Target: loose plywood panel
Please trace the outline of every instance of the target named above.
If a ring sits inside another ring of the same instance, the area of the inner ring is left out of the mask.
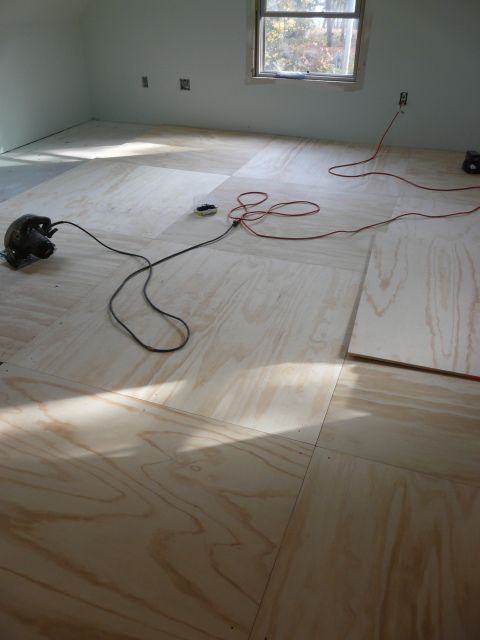
[[[257,618],[251,640],[364,639],[399,640],[414,639],[423,640],[476,640],[480,626],[480,552],[478,542],[480,534],[480,493],[477,489],[337,453],[316,449]]]
[[[4,364],[0,369],[0,482],[2,498],[0,513],[0,629],[7,640],[36,640],[40,637],[75,638],[112,638],[208,640],[215,638],[247,638],[311,454],[309,446],[160,407]]]
[[[461,233],[457,235],[450,230],[443,233],[435,232],[435,225],[429,226],[423,223],[423,235],[414,235],[419,223],[414,223],[411,233],[398,232],[379,235],[374,244],[359,306],[349,350],[351,354],[470,376],[480,376],[480,257],[475,239]]]

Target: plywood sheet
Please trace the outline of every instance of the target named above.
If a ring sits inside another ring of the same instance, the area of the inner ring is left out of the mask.
[[[354,180],[330,175],[328,171],[330,166],[360,161],[370,157],[374,151],[374,145],[349,144],[325,140],[285,137],[278,137],[258,153],[235,173],[236,176],[279,180],[277,181],[318,186],[343,193],[347,192],[381,194],[387,194],[395,196],[419,194],[418,189],[403,182],[387,176],[376,175],[359,178]],[[400,175],[414,182],[430,186],[443,188],[447,187],[478,186],[478,181],[475,176],[468,175],[460,170],[464,155],[460,152],[452,152],[436,150],[423,150],[385,146],[373,162],[338,170],[345,175],[357,175],[367,172],[387,172]]]
[[[224,231],[227,225],[227,214],[237,204],[237,197],[244,192],[255,191],[269,193],[269,200],[259,208],[267,208],[276,203],[297,200],[307,200],[318,203],[322,209],[314,216],[291,218],[269,216],[258,224],[258,231],[266,234],[295,237],[316,235],[333,230],[355,228],[388,218],[393,214],[397,198],[389,196],[345,193],[340,199],[338,194],[318,187],[284,183],[274,180],[232,177],[225,181],[210,194],[208,199],[219,207],[219,212],[216,216],[205,218],[184,214],[164,231],[163,237],[173,241],[191,244],[214,237]],[[348,269],[363,272],[366,266],[373,236],[373,232],[356,235],[348,235],[308,241],[281,241],[256,237],[240,228],[239,230],[217,245],[215,249]],[[295,205],[287,210],[293,213],[308,210],[308,205]],[[249,196],[246,201],[254,202],[262,196]]]
[[[465,239],[480,242],[480,211],[469,214],[464,214],[447,218],[431,219],[414,216],[398,220],[390,226],[380,228],[383,232],[394,238],[404,237],[409,239],[436,238],[443,240],[460,240]],[[464,192],[460,194],[455,193],[448,196],[438,194],[434,194],[424,197],[401,197],[397,199],[394,211],[394,216],[407,212],[415,212],[435,216],[471,210],[480,204],[480,189],[475,197],[474,192]]]
[[[329,638],[400,640],[415,638],[426,640],[450,639],[475,640],[480,626],[479,598],[480,594],[480,493],[477,489],[317,448],[287,532],[251,636],[251,640],[297,640]]]
[[[0,366],[0,458],[2,462],[0,521],[0,626],[3,638],[10,640],[36,640],[40,637],[75,638],[112,638],[210,640],[217,638],[247,638],[311,454],[309,446],[160,407],[11,366]]]
[[[359,193],[364,192],[396,196],[403,194],[406,188],[405,184],[397,180],[376,176],[352,180],[330,175],[327,170],[334,165],[362,160],[372,155],[374,149],[368,145],[350,145],[331,141],[302,138],[283,137],[274,140],[239,169],[234,175],[238,177],[248,177],[275,180],[282,182],[313,185],[340,193],[351,192]],[[384,170],[384,166],[388,166],[390,170],[399,170],[405,154],[386,148],[376,160],[368,165],[340,170],[347,175],[356,175],[363,172]]]
[[[477,189],[453,192],[437,192],[415,191],[408,195],[398,196],[396,203],[394,213],[396,215],[406,212],[418,212],[430,215],[440,215],[473,209],[480,204],[480,188]],[[471,221],[480,217],[480,213],[476,213],[466,217],[460,216],[449,219],[439,220],[437,222],[430,220],[423,220],[427,225],[436,224],[443,226],[451,232],[458,226],[462,226],[467,219]],[[407,219],[408,223],[417,222],[422,222],[422,218],[412,218]],[[395,227],[405,226],[406,222],[401,225],[395,225]]]
[[[12,360],[18,364],[199,414],[315,443],[343,361],[353,306],[359,289],[360,276],[352,272],[203,248],[166,263],[156,270],[151,289],[152,298],[161,307],[185,318],[191,324],[192,338],[185,348],[174,354],[154,354],[145,352],[109,321],[106,306],[109,295],[128,270],[107,281]],[[122,295],[118,311],[148,343],[165,345],[179,344],[176,330],[146,309],[137,282],[131,282]],[[149,255],[159,257],[173,253],[183,246],[153,241],[148,248]]]
[[[4,262],[0,263],[0,285],[1,291],[0,314],[0,360],[9,360],[15,352],[26,345],[36,336],[49,327],[67,311],[112,272],[123,264],[133,262],[127,258],[106,250],[79,231],[66,227],[60,227],[53,239],[57,250],[48,260],[41,260],[19,270],[13,270]],[[142,248],[142,240],[135,237],[127,237],[111,233],[108,239],[112,245],[122,250],[137,252]]]
[[[111,122],[92,120],[23,146],[7,153],[4,157],[33,162],[39,164],[70,162],[74,159],[81,160],[99,158],[109,158],[117,147],[136,137],[145,133],[151,129],[150,125]]]
[[[142,134],[132,141],[118,146],[110,156],[130,163],[183,170],[231,174],[241,167],[272,140],[272,136],[228,131],[161,125]]]
[[[480,397],[478,382],[457,377],[403,367],[350,359],[343,366],[318,442],[319,446],[439,476],[460,482],[480,486]]]
[[[93,160],[0,204],[0,233],[4,233],[10,222],[24,213],[32,213],[47,216],[54,220],[71,220],[92,230],[111,233],[120,231],[124,234],[151,238],[157,236],[180,215],[193,208],[194,199],[200,194],[209,192],[226,179],[225,175],[139,166],[106,160]]]
[[[397,231],[379,235],[374,244],[359,306],[349,350],[351,354],[464,375],[480,377],[480,256],[475,238],[460,231],[457,235],[451,225],[441,234],[436,225],[422,223],[422,233],[418,234],[419,223],[403,223]]]
[[[77,166],[84,160],[98,157],[107,158],[120,146],[128,140],[146,132],[151,127],[143,125],[90,121],[3,154],[0,159],[0,203],[61,174]]]
[[[422,149],[413,148],[406,150],[405,177],[419,184],[444,188],[472,186],[478,187],[478,178],[474,175],[465,173],[462,169],[462,164],[465,158],[465,152],[444,150]],[[476,194],[477,200],[480,193],[480,189],[469,192],[463,192]],[[401,153],[401,149],[397,150]]]
[[[51,179],[79,165],[78,161],[40,162],[25,160],[15,160],[11,159],[5,154],[0,157],[0,202],[7,200],[41,183]]]

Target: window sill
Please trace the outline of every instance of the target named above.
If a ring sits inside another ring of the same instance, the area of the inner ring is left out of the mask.
[[[286,79],[293,80],[302,80],[314,82],[343,83],[353,83],[357,80],[352,76],[322,76],[310,74],[291,74],[287,73],[269,74],[271,73],[259,74],[253,77],[278,79],[282,80]]]
[[[247,84],[256,84],[254,85],[264,84],[273,85],[279,83],[282,85],[300,85],[306,87],[329,87],[333,89],[355,90],[361,88],[362,84],[359,78],[354,78],[350,77],[346,78],[333,77],[331,78],[306,75],[302,77],[297,77],[269,74],[253,74],[249,73],[247,77]]]

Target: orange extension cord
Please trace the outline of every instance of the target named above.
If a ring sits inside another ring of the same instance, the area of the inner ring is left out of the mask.
[[[417,212],[406,212],[379,222],[351,229],[341,229],[311,236],[276,236],[260,232],[251,226],[259,222],[268,216],[299,217],[313,215],[320,212],[320,205],[314,202],[301,200],[282,202],[274,204],[267,209],[256,209],[267,201],[270,196],[265,192],[250,191],[240,194],[237,198],[238,205],[230,210],[228,217],[231,221],[236,221],[247,231],[258,237],[280,240],[308,240],[319,239],[340,234],[355,234],[370,229],[395,222],[400,219],[413,216],[432,219],[440,219],[472,214],[480,210],[480,205],[469,210],[437,215],[428,214]],[[331,175],[343,178],[361,178],[374,175],[391,177],[404,182],[419,189],[437,192],[453,192],[480,189],[480,185],[476,186],[445,188],[439,188],[421,185],[396,174],[386,172],[370,171],[355,175],[346,175],[336,170],[343,169],[369,163],[377,157],[382,147],[385,138],[402,111],[400,109],[392,119],[382,136],[373,155],[367,159],[350,163],[332,166],[328,170]],[[285,209],[294,205],[305,205],[305,210],[293,213]],[[246,196],[260,196],[257,200],[250,202],[243,201]]]

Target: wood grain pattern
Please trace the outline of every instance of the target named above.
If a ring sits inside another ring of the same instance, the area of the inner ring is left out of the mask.
[[[200,193],[207,193],[220,184],[227,176],[210,173],[191,172],[140,166],[106,160],[92,160],[64,174],[0,204],[0,232],[4,231],[12,220],[24,213],[34,212],[39,215],[45,215],[53,219],[67,219],[93,230],[114,233],[120,229],[123,234],[155,238],[180,215],[193,209],[194,198]]]
[[[450,187],[478,186],[478,181],[475,175],[465,173],[461,169],[465,154],[461,151],[422,149],[413,148],[404,151],[406,158],[404,163],[405,171],[405,177],[421,184],[445,188]],[[467,196],[477,193],[474,197],[479,201],[480,190],[463,193]]]
[[[319,446],[446,478],[451,480],[480,486],[480,396],[478,382],[440,374],[349,359],[343,366],[318,442]]]
[[[480,376],[480,261],[477,244],[473,238],[452,235],[451,231],[443,235],[422,223],[423,235],[389,232],[378,237],[374,244],[349,349],[351,354],[465,375]],[[403,230],[412,223],[403,223]]]
[[[478,467],[479,411],[477,383],[454,377],[371,363],[347,362],[338,381],[370,241],[366,236],[292,245],[258,240],[237,231],[223,243],[165,264],[155,272],[152,295],[160,305],[185,317],[193,327],[192,341],[184,351],[166,357],[143,353],[109,322],[105,304],[114,286],[134,265],[107,253],[73,231],[61,230],[56,256],[21,273],[1,269],[0,356],[61,377],[4,364],[0,375],[0,640],[340,640],[478,640],[480,583]],[[160,126],[154,133],[127,125],[90,123],[17,151],[38,164],[116,157],[115,161],[95,160],[0,206],[0,235],[12,219],[27,211],[74,219],[128,248],[130,241],[156,259],[226,229],[225,214],[241,190],[264,189],[279,199],[308,197],[322,204],[321,228],[374,221],[411,209],[439,213],[473,206],[479,193],[425,194],[388,179],[347,180],[327,176],[328,165],[365,158],[371,147]],[[390,170],[444,187],[473,183],[459,168],[463,154],[386,148],[371,169]],[[396,242],[417,242],[425,234],[443,247],[480,242],[478,221],[457,219],[449,227],[421,222],[395,225]],[[120,300],[120,311],[148,342],[173,343],[179,335],[145,311],[135,282]],[[211,191],[222,212],[208,221],[187,215],[194,197]],[[295,502],[313,449],[317,436],[330,405],[301,497]],[[312,220],[302,220],[302,230],[313,232]],[[266,593],[252,635],[251,628]],[[163,242],[148,239],[161,233]]]
[[[290,523],[250,640],[296,640],[327,638],[399,640],[476,640],[480,626],[478,602],[480,595],[480,494],[477,489],[316,448],[293,518]]]
[[[311,454],[311,447],[219,422],[204,419],[11,366],[0,366],[0,479],[2,498],[0,509],[0,624],[4,640],[36,640],[40,638],[114,638],[144,640],[247,638],[256,611]]]
[[[480,211],[467,215],[462,215],[444,219],[431,219],[411,217],[398,221],[389,227],[384,227],[383,231],[394,238],[401,237],[416,239],[427,237],[439,237],[445,240],[469,239],[476,242],[480,242]],[[466,192],[462,195],[451,196],[447,198],[438,196],[432,196],[421,198],[403,197],[397,199],[395,207],[394,216],[406,212],[418,212],[430,215],[440,215],[471,210],[476,204],[480,204],[480,189],[477,196],[473,196],[473,192]]]
[[[36,262],[19,270],[13,270],[5,263],[0,263],[1,308],[0,321],[0,360],[9,360],[15,352],[26,345],[62,315],[112,272],[123,264],[131,261],[127,258],[108,251],[77,230],[61,227],[54,239],[56,250],[53,256],[48,260]],[[109,233],[108,241],[114,246],[127,251],[138,251],[141,247],[142,241],[135,237],[131,238]]]
[[[134,140],[117,147],[110,157],[136,164],[192,171],[209,172],[224,174],[231,174],[241,167],[272,140],[272,136],[238,132],[162,125],[145,132]]]
[[[359,161],[371,156],[374,150],[372,146],[310,139],[285,137],[276,139],[240,168],[234,175],[238,177],[251,177],[305,185],[314,185],[323,189],[344,193],[349,192],[360,193],[364,192],[394,196],[402,195],[409,188],[400,181],[378,176],[352,180],[330,175],[328,171],[329,167],[340,164]],[[366,166],[353,167],[339,171],[348,175],[355,175],[368,171],[382,171],[387,167],[392,172],[401,170],[404,153],[398,149],[386,147],[378,158]]]
[[[419,212],[431,215],[442,215],[448,213],[463,211],[472,209],[480,204],[480,189],[460,192],[435,193],[419,192],[411,195],[398,197],[395,204],[394,215],[406,212]],[[460,216],[436,222],[435,221],[423,220],[427,226],[438,224],[445,226],[445,230],[450,230],[450,232],[455,232],[462,229],[463,225],[470,224],[480,218],[480,213],[478,212],[467,216]],[[395,230],[397,230],[402,226],[410,226],[406,223],[416,222],[421,222],[423,219],[415,218],[410,218],[400,224],[394,224]]]
[[[159,306],[186,318],[191,325],[192,338],[183,350],[166,356],[146,353],[107,320],[106,303],[115,284],[126,274],[121,274],[100,286],[27,348],[14,355],[12,362],[104,388],[124,393],[191,412],[315,443],[343,361],[353,306],[361,281],[356,273],[284,261],[263,259],[204,248],[166,263],[156,271],[150,293]],[[119,312],[148,343],[167,345],[179,343],[176,330],[152,315],[145,307],[136,282],[124,290],[118,308]],[[148,248],[149,255],[159,257],[173,253],[183,246],[153,241]]]
[[[233,175],[238,176],[276,180],[283,182],[317,186],[343,193],[349,192],[379,194],[386,194],[394,196],[415,195],[419,193],[417,189],[403,182],[390,177],[376,175],[353,180],[330,175],[328,170],[330,166],[364,160],[373,154],[375,146],[301,138],[279,137],[271,142]],[[347,175],[358,175],[365,172],[382,171],[397,174],[418,183],[441,188],[450,187],[479,186],[475,176],[468,175],[461,171],[463,153],[433,150],[424,150],[385,146],[375,160],[365,165],[338,170]],[[475,197],[478,201],[478,191],[474,191]]]
[[[219,235],[226,228],[228,211],[237,205],[237,198],[242,192],[253,191],[266,192],[270,196],[267,207],[275,203],[296,200],[309,200],[318,203],[321,207],[320,213],[312,217],[288,218],[270,217],[261,222],[259,231],[276,235],[288,235],[292,236],[313,235],[342,228],[354,228],[390,217],[395,209],[396,197],[345,193],[339,199],[338,194],[318,187],[281,183],[277,181],[232,177],[225,181],[210,194],[209,199],[217,204],[219,211],[217,215],[207,219],[201,219],[193,215],[183,215],[164,231],[163,237],[176,242],[191,244]],[[309,263],[363,272],[367,264],[373,233],[369,233],[301,242],[291,242],[257,238],[241,229],[217,245],[216,249],[293,261]],[[289,207],[292,212],[306,210],[302,207]]]

